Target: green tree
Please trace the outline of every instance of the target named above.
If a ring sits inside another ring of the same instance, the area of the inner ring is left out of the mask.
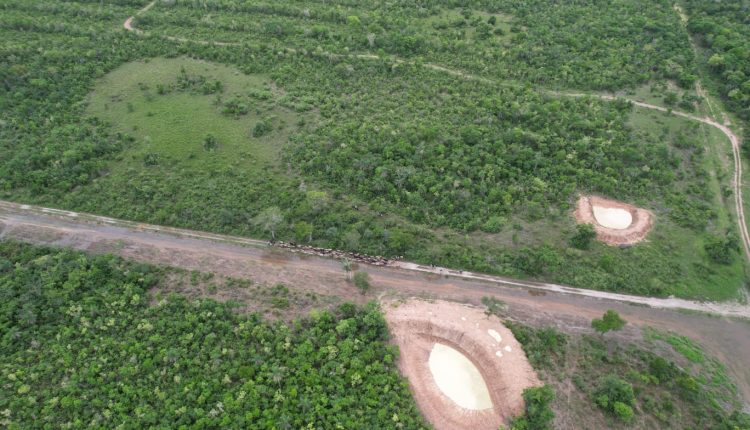
[[[276,205],[265,209],[255,217],[252,219],[253,224],[257,226],[263,230],[271,233],[273,239],[275,239],[275,235],[278,228],[284,221],[283,215],[280,209]]]
[[[726,265],[731,264],[733,257],[735,251],[739,250],[739,242],[735,235],[727,233],[724,238],[717,236],[710,235],[705,241],[704,248],[711,260],[717,263]]]
[[[576,232],[570,240],[572,246],[579,249],[586,250],[590,248],[592,242],[596,236],[596,233],[593,224],[579,224],[576,228]]]
[[[308,242],[312,242],[313,225],[305,221],[298,221],[294,226],[295,236],[298,241],[306,240]]]
[[[626,325],[626,321],[622,319],[616,311],[612,310],[607,310],[601,319],[596,319],[592,320],[591,325],[594,329],[602,335],[610,331],[616,331],[622,329]]]
[[[351,280],[352,264],[351,260],[345,257],[342,261],[342,267],[346,273],[347,275],[347,280]]]

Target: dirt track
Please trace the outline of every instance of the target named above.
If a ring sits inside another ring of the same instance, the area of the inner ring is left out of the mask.
[[[361,303],[378,296],[438,298],[480,305],[482,297],[490,295],[508,303],[514,316],[531,324],[553,325],[576,331],[589,330],[590,319],[601,316],[606,309],[615,309],[634,326],[649,326],[677,332],[697,340],[726,364],[732,376],[736,379],[746,401],[750,399],[750,369],[740,357],[750,357],[750,322],[724,316],[682,312],[676,309],[689,304],[699,305],[703,311],[714,311],[748,316],[748,306],[733,306],[665,299],[641,298],[496,277],[473,273],[421,266],[413,263],[397,262],[396,266],[381,267],[360,265],[354,270],[367,270],[375,288],[372,296],[361,296],[347,279],[340,261],[275,249],[261,241],[144,224],[59,210],[42,208],[0,201],[0,240],[15,239],[37,244],[74,248],[94,253],[111,253],[144,263],[167,265],[272,283],[283,282],[288,286]],[[659,310],[646,304],[668,307]]]

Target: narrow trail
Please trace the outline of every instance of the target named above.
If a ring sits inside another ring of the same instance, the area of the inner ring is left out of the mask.
[[[745,218],[742,190],[742,167],[740,149],[740,139],[726,124],[722,124],[708,117],[700,117],[683,112],[671,110],[664,107],[641,102],[623,97],[601,94],[566,92],[543,89],[536,89],[540,92],[560,97],[590,97],[610,101],[618,99],[629,101],[635,106],[675,115],[714,127],[721,131],[729,140],[731,144],[734,164],[733,187],[734,200],[738,226],[742,241],[745,256],[750,262],[750,236]],[[424,67],[464,79],[502,86],[515,86],[506,82],[478,76],[459,70],[432,63],[424,63]],[[239,42],[216,42],[204,40],[195,40],[171,36],[162,36],[168,40],[183,43],[194,43],[203,45],[226,46],[243,46]],[[123,25],[124,29],[138,35],[145,35],[143,31],[133,27],[132,22],[135,17],[141,15],[149,10],[156,4],[156,0],[154,0],[140,10],[133,16],[127,18]],[[339,54],[327,53],[328,56],[335,58],[354,58],[366,60],[382,60],[380,56],[372,54]],[[675,4],[675,9],[683,21],[687,21],[687,17],[679,6]],[[416,63],[403,59],[396,58],[392,59],[398,64],[408,64],[412,65]],[[291,53],[299,52],[294,48],[284,48]],[[709,101],[709,107],[714,110]]]

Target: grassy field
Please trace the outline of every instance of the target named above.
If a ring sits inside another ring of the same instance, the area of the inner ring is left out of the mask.
[[[281,106],[282,91],[273,86],[266,75],[247,75],[234,68],[187,58],[155,58],[126,64],[100,79],[89,98],[88,113],[112,124],[116,130],[134,136],[134,143],[111,168],[114,175],[127,173],[129,169],[140,169],[144,164],[168,169],[207,170],[228,168],[250,170],[270,165],[278,165],[280,151],[297,128],[302,116]],[[200,88],[193,90],[168,89],[177,85],[180,75],[212,83],[220,82],[222,90],[211,94],[204,94]],[[227,104],[234,102],[245,105],[237,113],[225,112]],[[253,131],[259,123],[269,123],[268,131],[259,136]],[[216,138],[216,147],[206,147],[205,138],[210,135]]]

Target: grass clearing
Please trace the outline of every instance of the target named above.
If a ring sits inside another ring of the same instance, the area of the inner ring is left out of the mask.
[[[262,75],[246,75],[230,67],[187,58],[155,58],[127,63],[101,79],[89,97],[88,113],[112,124],[116,130],[133,136],[134,144],[111,166],[114,172],[146,166],[165,166],[182,169],[213,169],[236,168],[247,170],[278,163],[279,149],[284,146],[301,119],[301,115],[281,106],[283,92],[272,85],[267,77]],[[207,94],[202,88],[176,88],[181,75],[197,81],[192,86],[201,86],[198,80],[211,84],[220,82],[222,90]],[[216,142],[207,146],[206,139],[210,134]]]

